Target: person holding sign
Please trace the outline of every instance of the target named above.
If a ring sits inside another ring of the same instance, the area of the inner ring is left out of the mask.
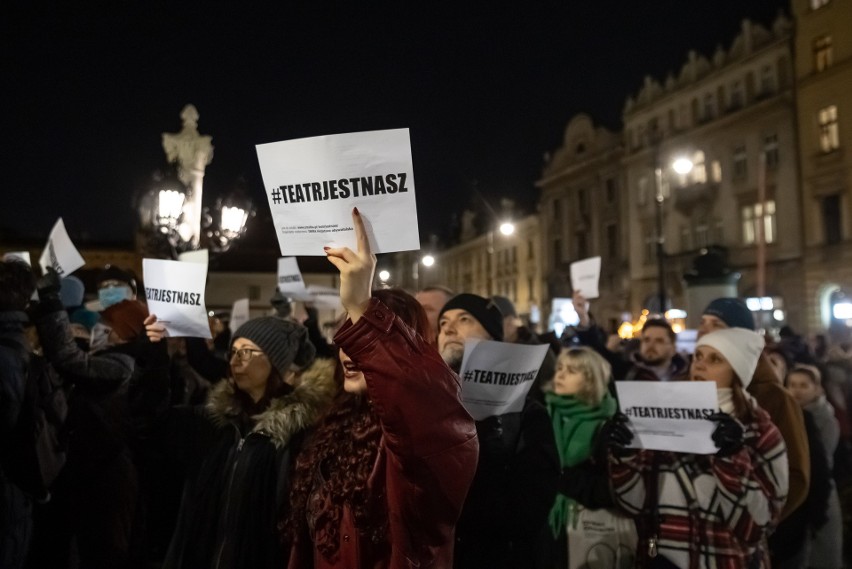
[[[754,332],[739,327],[708,333],[698,341],[690,373],[691,381],[712,381],[716,383],[720,411],[709,418],[718,424],[711,437],[719,450],[715,455],[709,455],[626,449],[625,445],[633,438],[622,415],[618,415],[604,427],[604,436],[610,447],[611,477],[616,503],[636,518],[639,535],[638,566],[707,568],[728,567],[767,567],[766,535],[778,521],[788,490],[787,454],[783,439],[769,417],[746,391],[764,345],[763,337]]]
[[[616,412],[617,403],[608,390],[612,367],[604,358],[588,347],[562,350],[557,360],[552,392],[546,394],[546,406],[551,418],[562,470],[559,482],[559,491],[548,518],[548,526],[540,551],[544,553],[541,566],[562,569],[580,566],[578,559],[584,559],[600,540],[585,534],[583,525],[578,525],[578,518],[582,510],[597,510],[614,507],[608,476],[606,446],[598,444],[601,426]],[[631,538],[627,552],[631,561],[635,548],[635,531],[632,520],[626,520],[602,511],[602,522],[610,521],[607,527],[627,526]],[[582,545],[569,545],[569,536],[571,532],[583,541]]]
[[[488,416],[475,422],[480,444],[479,461],[476,474],[458,524],[454,568],[459,569],[502,569],[521,569],[533,566],[536,546],[556,494],[559,467],[553,432],[545,407],[531,396],[527,396],[520,411]],[[455,371],[461,371],[466,341],[475,339],[503,341],[503,315],[494,301],[473,294],[463,293],[454,297],[443,307],[439,316],[438,348],[445,362]]]
[[[344,390],[317,428],[314,437],[299,458],[293,482],[291,515],[281,525],[293,545],[289,568],[349,568],[452,567],[455,525],[476,467],[478,444],[474,423],[461,404],[459,381],[426,338],[430,330],[425,312],[413,297],[398,289],[370,291],[376,263],[366,236],[363,220],[355,208],[352,216],[358,244],[357,253],[347,248],[325,249],[329,259],[341,272],[340,298],[349,318],[335,335]]]
[[[235,330],[231,345],[229,378],[215,385],[205,406],[180,406],[171,408],[152,422],[152,436],[161,441],[167,452],[184,467],[186,478],[175,532],[163,567],[192,569],[209,568],[279,568],[287,565],[287,549],[277,535],[278,516],[287,508],[289,475],[306,433],[327,406],[336,390],[332,361],[314,359],[315,350],[307,337],[307,331],[298,323],[269,316],[250,320]],[[165,338],[165,328],[153,315],[146,320],[148,337],[155,343]],[[161,384],[148,386],[153,391],[158,387],[163,393],[157,400],[168,400],[168,376]]]

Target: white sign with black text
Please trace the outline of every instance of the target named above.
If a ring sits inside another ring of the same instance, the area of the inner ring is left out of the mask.
[[[363,216],[372,252],[376,254],[420,249],[412,159],[408,128],[321,136],[257,145],[257,154],[282,255],[324,256],[323,246],[357,248],[351,214],[355,206]]]
[[[156,315],[159,322],[163,324],[171,337],[197,337],[211,339],[211,333],[204,299],[207,273],[207,265],[202,263],[154,259],[143,259],[143,269],[146,295],[149,312]]]
[[[39,265],[45,274],[48,267],[52,267],[60,276],[69,275],[86,263],[72,242],[67,232],[61,216],[52,228],[44,250],[39,260]]]
[[[250,302],[248,298],[243,298],[235,301],[232,306],[229,323],[229,328],[232,334],[241,326],[250,319]]]
[[[630,419],[629,425],[635,436],[629,447],[634,448],[700,454],[714,454],[718,449],[710,438],[717,424],[707,418],[718,410],[718,396],[715,382],[694,381],[672,382],[640,381],[617,381],[616,386],[620,410]]]
[[[278,272],[277,276],[278,282],[277,286],[279,291],[286,296],[301,301],[310,301],[312,297],[308,292],[301,274],[296,257],[283,257],[278,259]]]
[[[587,299],[594,299],[599,297],[599,281],[601,266],[601,257],[597,256],[574,262],[570,266],[570,272],[572,285],[572,289],[579,292]]]
[[[467,340],[464,347],[464,356],[459,375],[462,383],[462,402],[467,410],[476,421],[492,416],[522,411],[525,398],[536,377],[550,346],[544,345],[529,345],[483,340]]]

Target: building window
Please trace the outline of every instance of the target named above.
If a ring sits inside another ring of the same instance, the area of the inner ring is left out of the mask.
[[[616,182],[614,178],[608,178],[605,182],[605,190],[606,200],[608,204],[613,204],[616,200],[616,195],[617,191]]]
[[[561,239],[558,238],[553,241],[553,249],[554,263],[558,265],[562,263],[562,248]]]
[[[769,134],[764,137],[764,154],[766,167],[772,169],[777,169],[779,162],[779,147],[777,134]]]
[[[817,10],[827,5],[830,1],[831,0],[810,0],[810,6],[812,10]]]
[[[724,225],[720,219],[715,222],[715,233],[714,235],[715,243],[720,245],[724,244]]]
[[[820,110],[818,114],[820,144],[821,150],[825,153],[831,152],[839,148],[838,114],[836,105],[831,105]]]
[[[742,217],[743,239],[744,244],[749,245],[757,243],[758,232],[762,211],[763,211],[760,203],[742,207]],[[763,221],[764,235],[764,243],[774,243],[776,239],[776,219],[775,204],[774,200],[765,201],[765,215],[762,216]]]
[[[607,252],[610,259],[617,259],[619,255],[617,223],[609,223],[606,228],[607,244]]]
[[[709,226],[705,223],[700,223],[695,226],[694,231],[694,236],[695,246],[698,248],[702,248],[707,247],[710,243],[710,230]]]
[[[561,224],[562,219],[561,210],[561,203],[558,197],[553,200],[553,220],[556,222]]]
[[[528,276],[527,280],[528,294],[528,301],[532,302],[533,301],[535,297],[534,290],[533,278]]]
[[[579,189],[577,193],[578,210],[581,215],[584,216],[588,214],[588,204],[587,193],[585,189]]]
[[[681,232],[680,241],[681,239],[680,248],[681,251],[687,251],[692,249],[692,236],[691,232],[690,227],[686,226],[681,226]]]
[[[528,252],[527,258],[529,259],[533,259],[534,257],[534,241],[530,239],[527,243],[528,247],[527,246]]]
[[[839,194],[835,194],[822,199],[822,207],[823,225],[825,228],[825,243],[829,245],[839,243],[842,239],[841,206]]]
[[[705,161],[705,155],[703,151],[699,150],[694,153],[692,159],[693,166],[690,174],[692,182],[696,184],[702,184],[707,182],[707,175]]]
[[[256,300],[254,301],[260,300],[261,290],[260,286],[256,285],[249,285],[248,290],[248,294],[249,300]]]
[[[760,95],[768,95],[774,91],[774,77],[773,70],[771,65],[766,65],[761,69],[760,90]]]
[[[722,178],[722,171],[721,164],[719,160],[714,160],[711,165],[711,177],[713,182],[717,183],[721,182]]]
[[[743,106],[744,98],[744,88],[742,80],[737,80],[733,82],[730,93],[730,108],[733,110],[739,109]]]
[[[576,259],[584,259],[588,257],[588,250],[587,231],[578,231],[575,233],[576,253]]]
[[[711,92],[704,95],[704,100],[702,120],[706,121],[712,119],[715,114],[715,105],[714,98]]]
[[[747,173],[747,157],[746,148],[743,144],[734,148],[733,155],[733,173],[734,179],[742,179],[746,177]]]
[[[649,198],[648,193],[648,188],[649,184],[647,176],[642,176],[638,181],[638,204],[641,206],[646,204]]]
[[[815,68],[818,73],[832,66],[833,61],[833,53],[832,40],[831,36],[823,36],[818,38],[814,42],[814,58]]]

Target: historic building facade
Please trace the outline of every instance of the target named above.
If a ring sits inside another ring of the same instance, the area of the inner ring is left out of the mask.
[[[834,306],[852,298],[852,144],[852,8],[852,2],[841,0],[794,0],[792,4],[796,23],[795,54],[795,70],[804,235],[806,292],[803,297],[807,306],[807,327],[814,331],[823,330],[845,318],[834,319]]]
[[[589,115],[579,114],[571,119],[566,128],[562,146],[555,150],[536,184],[540,189],[540,227],[544,249],[542,258],[546,264],[545,274],[548,298],[571,298],[570,263],[594,256],[601,256],[600,298],[595,304],[596,318],[610,329],[619,325],[623,311],[629,308],[628,237],[626,221],[628,214],[624,172],[621,163],[623,152],[621,136],[593,123]]]
[[[781,15],[769,29],[745,20],[736,39],[727,50],[720,48],[709,59],[692,51],[680,71],[661,83],[648,77],[637,95],[628,99],[624,111],[624,166],[629,199],[629,260],[631,287],[630,310],[635,313],[644,307],[658,308],[657,222],[661,215],[664,244],[664,283],[670,306],[688,311],[688,323],[694,325],[704,306],[689,306],[684,275],[693,268],[695,257],[710,248],[720,251],[730,269],[742,275],[735,292],[740,296],[771,298],[758,318],[765,327],[787,322],[800,329],[805,325],[805,310],[800,300],[804,292],[800,194],[798,190],[798,164],[791,22]],[[688,173],[679,173],[684,164],[692,164]]]

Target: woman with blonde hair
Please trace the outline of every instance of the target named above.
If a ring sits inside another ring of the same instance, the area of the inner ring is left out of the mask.
[[[595,452],[600,428],[616,411],[617,403],[607,390],[611,374],[611,366],[602,356],[588,348],[570,348],[562,351],[558,357],[552,392],[545,395],[547,409],[551,419],[562,470],[557,495],[548,519],[547,534],[543,540],[541,566],[564,568],[568,566],[568,545],[567,528],[575,524],[578,513],[582,508],[599,509],[613,506],[607,472],[606,453]]]

